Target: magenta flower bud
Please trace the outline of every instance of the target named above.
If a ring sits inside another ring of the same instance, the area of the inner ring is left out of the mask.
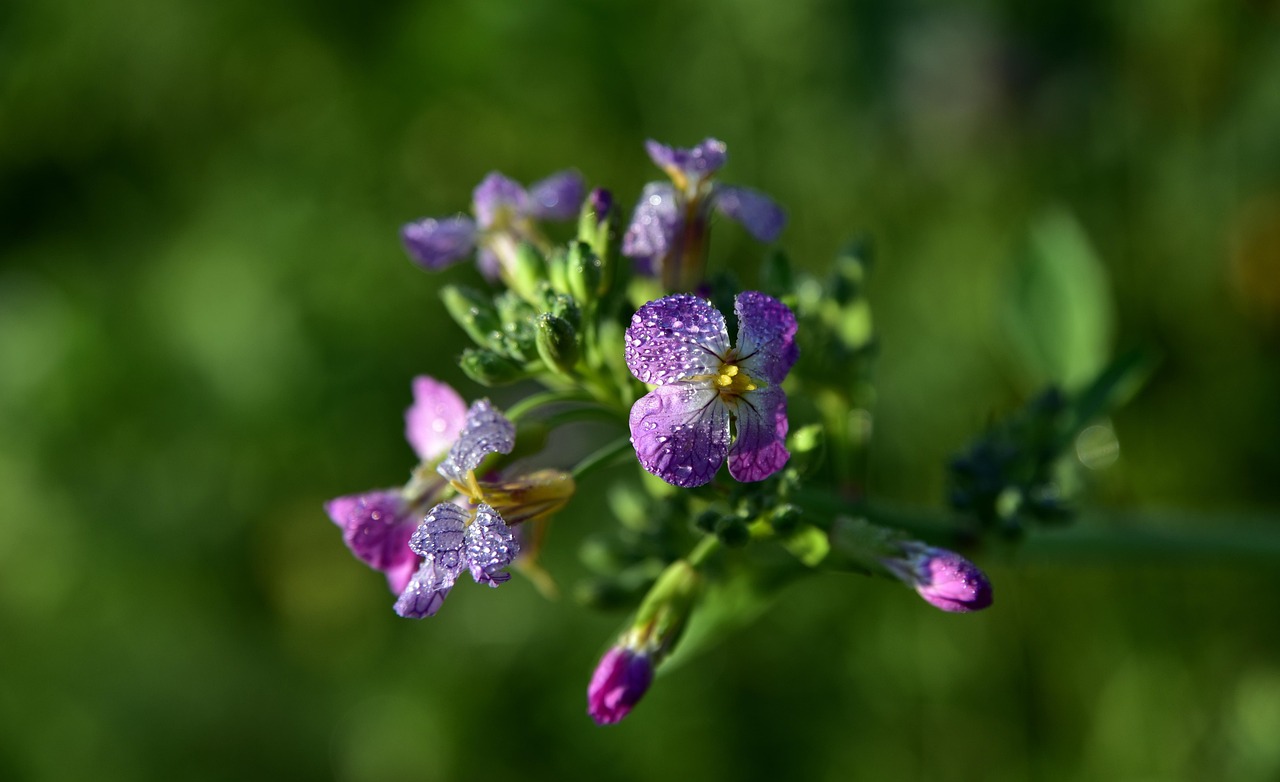
[[[594,672],[588,688],[588,713],[599,725],[614,724],[624,719],[649,688],[653,677],[653,664],[648,656],[620,646],[614,646],[603,656]]]
[[[942,610],[950,612],[972,612],[986,608],[993,603],[992,587],[986,575],[973,563],[954,552],[914,542],[904,545],[904,558],[885,560],[885,566],[897,577],[914,588],[925,601]]]

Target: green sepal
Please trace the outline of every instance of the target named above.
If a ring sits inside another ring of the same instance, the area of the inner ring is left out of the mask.
[[[459,366],[466,375],[476,382],[486,386],[504,385],[526,378],[528,374],[523,367],[492,350],[473,348],[467,348],[459,359]]]
[[[501,334],[502,322],[490,297],[472,288],[458,285],[447,285],[440,290],[440,297],[446,311],[478,346],[494,349],[500,348],[493,341],[494,333]]]
[[[579,357],[576,331],[567,320],[549,313],[545,313],[537,317],[536,349],[539,355],[548,367],[554,371],[567,375],[572,374]]]

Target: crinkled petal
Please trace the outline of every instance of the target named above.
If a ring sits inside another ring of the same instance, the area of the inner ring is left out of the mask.
[[[425,375],[414,377],[412,386],[414,402],[405,412],[406,438],[421,460],[428,461],[437,458],[446,452],[456,440],[465,422],[467,406],[461,396],[448,385]]]
[[[623,238],[622,253],[644,267],[642,271],[646,273],[655,273],[657,263],[675,247],[684,228],[684,210],[680,199],[671,185],[666,183],[650,183],[645,186]]]
[[[434,615],[442,606],[452,587],[453,578],[448,579],[449,584],[441,587],[443,581],[435,564],[428,558],[421,565],[400,594],[394,606],[395,612],[401,617],[419,619]]]
[[[528,195],[520,184],[498,172],[492,172],[473,190],[473,208],[480,228],[487,228],[493,225],[503,210],[509,210],[516,214],[524,214],[528,208]]]
[[[446,458],[438,467],[439,474],[451,481],[466,483],[468,474],[476,468],[491,452],[510,453],[514,446],[515,425],[485,399],[475,401],[468,411],[461,432]]]
[[[717,211],[743,226],[753,237],[762,242],[771,242],[777,239],[786,222],[785,214],[779,205],[770,197],[750,188],[735,186],[717,185],[713,192],[712,202]]]
[[[712,175],[723,166],[727,158],[727,149],[724,143],[713,138],[708,138],[692,148],[679,148],[667,146],[653,140],[646,141],[646,150],[655,164],[662,169],[678,184],[687,181],[689,189],[696,189],[699,182]]]
[[[331,519],[343,529],[344,542],[356,557],[371,567],[385,573],[392,591],[400,592],[419,560],[408,544],[416,524],[409,516],[405,501],[398,490],[379,490],[362,494],[339,497],[326,504],[326,510]]]
[[[710,482],[725,459],[729,443],[729,414],[717,391],[708,383],[676,383],[660,386],[636,402],[632,408],[629,421],[632,441],[641,465],[649,472],[676,486],[683,487],[699,486]]]
[[[781,383],[797,360],[798,348],[795,342],[797,323],[794,313],[778,300],[757,291],[739,293],[735,300],[735,309],[739,322],[737,346],[738,363],[749,376],[774,384]]]
[[[408,546],[411,550],[434,563],[437,575],[443,586],[450,586],[465,566],[465,540],[464,531],[469,515],[467,511],[452,503],[439,503],[427,513],[410,538]]]
[[[529,189],[526,207],[528,215],[538,220],[568,220],[576,218],[585,195],[585,184],[581,176],[575,171],[562,171],[554,174],[532,185]]]
[[[404,225],[401,231],[402,242],[411,259],[428,270],[442,269],[468,256],[475,248],[477,234],[476,223],[470,218],[460,216],[442,219],[429,218]]]
[[[744,394],[738,399],[735,414],[736,437],[728,453],[728,465],[730,473],[736,480],[743,482],[759,481],[771,476],[783,467],[790,456],[784,444],[789,424],[786,413],[786,396],[779,386],[767,386]]]
[[[691,294],[674,294],[643,305],[635,314],[626,332],[625,359],[632,374],[644,383],[663,385],[695,376],[717,374],[729,346],[724,316],[707,301]]]
[[[466,528],[465,535],[467,564],[476,582],[494,587],[510,579],[510,574],[502,571],[514,560],[520,549],[511,531],[502,518],[491,506],[482,503],[476,508],[474,521]]]

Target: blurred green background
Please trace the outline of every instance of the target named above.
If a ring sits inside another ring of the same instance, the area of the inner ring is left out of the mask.
[[[828,575],[794,587],[756,627],[663,679],[625,724],[600,730],[584,714],[588,674],[621,619],[542,599],[520,579],[499,592],[460,587],[439,617],[420,623],[396,619],[382,578],[353,561],[320,507],[327,497],[401,482],[413,459],[401,435],[411,376],[426,371],[478,396],[451,361],[464,345],[434,297],[443,279],[473,280],[469,267],[432,278],[409,265],[397,242],[402,221],[466,209],[472,186],[493,168],[526,182],[571,165],[629,202],[656,173],[641,151],[645,137],[687,145],[714,134],[731,149],[724,179],[773,193],[791,212],[783,242],[797,263],[819,270],[848,237],[865,232],[878,243],[872,298],[881,340],[871,491],[884,498],[940,505],[946,457],[1043,380],[1024,368],[1005,306],[1028,230],[1047,214],[1072,215],[1100,264],[1096,282],[1112,303],[1089,316],[1095,342],[1158,349],[1164,362],[1144,393],[1112,419],[1123,456],[1095,480],[1094,501],[1161,522],[1161,508],[1201,526],[1273,518],[1280,505],[1280,12],[1275,2],[867,2],[494,0],[460,3],[221,2],[11,0],[0,7],[0,779],[12,780],[417,779],[581,779],[1280,780],[1280,578],[1273,564],[1069,558],[1018,563],[987,556],[998,604],[982,616],[944,616],[890,583]],[[602,525],[600,484],[587,486],[553,532],[547,563],[565,585],[577,578],[576,542]],[[716,258],[752,272],[760,251],[728,225],[717,231]]]

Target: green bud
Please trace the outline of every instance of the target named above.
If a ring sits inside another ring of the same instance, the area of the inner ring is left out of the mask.
[[[535,343],[536,335],[536,311],[528,302],[511,290],[496,296],[495,301],[498,314],[502,322],[502,333],[500,342],[490,346],[496,349],[501,345],[501,352],[521,362],[533,361],[537,355]]]
[[[547,277],[552,289],[562,293],[568,293],[569,289],[567,279],[567,260],[565,252],[562,248],[556,247],[546,259]]]
[[[794,532],[799,525],[802,511],[798,506],[789,503],[780,505],[772,511],[769,517],[770,524],[777,533],[785,535]]]
[[[600,258],[585,242],[578,241],[571,243],[566,259],[566,279],[568,290],[581,304],[586,305],[596,300],[599,296],[602,278],[602,266]]]
[[[547,263],[536,247],[526,242],[519,245],[516,252],[514,266],[510,281],[511,287],[523,298],[530,301],[535,300],[539,284],[549,279]]]
[[[493,386],[511,383],[524,378],[528,375],[522,367],[492,350],[467,348],[459,359],[459,366],[468,377],[484,386]]]
[[[491,347],[491,335],[495,332],[501,332],[501,321],[490,298],[478,291],[464,286],[450,285],[441,289],[440,296],[446,310],[449,314],[477,345]]]
[[[699,573],[686,560],[677,560],[666,568],[649,591],[637,612],[636,617],[630,630],[624,634],[625,644],[634,649],[643,649],[652,653],[658,658],[664,657],[673,649],[681,634],[697,601],[701,581]]]
[[[707,509],[694,518],[694,526],[697,531],[707,534],[712,534],[715,530],[722,516],[722,514],[714,510]]]
[[[750,539],[750,532],[747,525],[748,520],[740,514],[721,517],[717,522],[715,529],[715,535],[726,547],[733,548],[744,546]]]
[[[548,313],[538,316],[537,324],[536,347],[539,355],[549,368],[563,374],[571,374],[577,362],[579,354],[575,329],[564,319]]]

